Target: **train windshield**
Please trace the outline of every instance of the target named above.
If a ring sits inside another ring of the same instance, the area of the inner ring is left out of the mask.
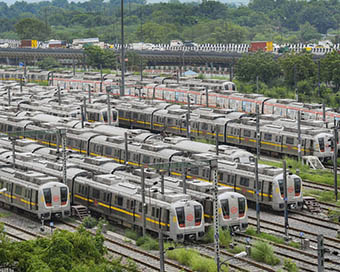
[[[176,208],[176,211],[178,223],[180,227],[185,227],[185,216],[184,207],[180,207]]]
[[[230,218],[229,209],[229,204],[227,199],[222,200],[220,201],[222,210],[223,216],[225,219],[229,219]]]
[[[296,196],[300,195],[301,191],[301,179],[299,178],[294,178],[294,184],[295,192],[295,196]]]
[[[243,217],[245,213],[246,205],[246,203],[245,198],[238,198],[239,213],[239,217]]]
[[[283,195],[284,195],[284,184],[283,180],[278,180],[278,184],[280,189],[280,194]]]
[[[324,152],[325,148],[324,138],[318,138],[319,146],[321,152]]]
[[[194,206],[195,218],[195,226],[197,226],[201,225],[202,215],[202,207],[198,205],[196,205]]]
[[[67,187],[61,187],[60,189],[61,201],[61,205],[65,205],[67,201]]]
[[[49,188],[45,188],[47,189],[43,189],[43,192],[45,200],[46,206],[52,206],[52,200],[51,189]]]
[[[112,121],[115,122],[117,121],[117,112],[116,111],[112,111]]]
[[[102,113],[103,117],[103,121],[106,122],[108,121],[108,116],[107,111],[103,111]]]

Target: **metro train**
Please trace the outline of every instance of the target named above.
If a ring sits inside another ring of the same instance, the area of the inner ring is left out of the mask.
[[[140,185],[141,180],[140,175],[132,174],[129,167],[119,164],[114,163],[111,159],[95,157],[85,157],[74,154],[68,157],[67,182],[70,185],[76,177],[80,176],[84,177],[88,176],[108,174],[114,174],[117,179]],[[16,167],[20,167],[24,169],[33,169],[58,178],[62,180],[63,176],[61,163],[57,163],[58,157],[54,149],[40,146],[29,140],[23,139],[18,141],[16,148],[16,152],[21,152],[16,154]],[[246,198],[240,194],[221,187],[219,191],[218,199],[219,207],[223,207],[223,214],[219,214],[220,226],[224,228],[227,227],[235,231],[237,230],[242,231],[246,229],[247,225],[247,211]],[[205,227],[207,227],[212,223],[213,213],[213,204],[210,192],[212,188],[211,184],[202,181],[194,180],[187,180],[187,186],[188,188],[187,193],[192,199],[197,201],[203,205],[205,222]],[[165,179],[165,186],[168,192],[173,191],[178,193],[182,193],[181,182],[179,178],[166,176]],[[161,179],[154,171],[146,170],[146,187],[150,190],[155,190],[155,183]],[[12,162],[12,152],[8,151],[0,155],[0,160],[4,162]],[[10,150],[12,146],[8,140],[0,140],[0,144]]]
[[[188,110],[180,107],[179,105],[173,105],[162,107],[155,106],[144,103],[126,103],[117,104],[115,107],[118,112],[120,126],[145,129],[160,133],[166,133],[183,136],[189,136],[196,139],[214,140],[218,130],[218,142],[224,144],[229,144],[253,150],[256,148],[256,125],[255,118],[238,112],[226,112],[217,110],[202,108],[190,111],[190,115],[189,124],[187,121]],[[273,155],[281,155],[298,156],[298,131],[297,124],[288,123],[277,118],[274,125],[272,120],[266,119],[264,115],[260,121],[260,144],[261,152],[265,152]],[[311,155],[316,156],[322,160],[327,160],[331,158],[333,153],[334,148],[332,144],[333,135],[329,129],[305,125],[301,125],[301,149],[302,155]]]
[[[18,209],[27,212],[37,218],[42,220],[59,219],[70,216],[71,211],[70,206],[69,189],[67,185],[59,182],[55,177],[48,176],[36,171],[21,171],[18,169],[14,169],[2,164],[0,171],[0,188],[3,188],[7,190],[0,192],[0,203],[4,206]]]
[[[119,221],[120,224],[136,228],[141,228],[143,224],[141,208],[142,207],[141,192],[141,188],[123,179],[119,176],[109,174],[93,175],[89,172],[74,168],[75,166],[69,165],[67,169],[67,183],[71,189],[70,196],[70,202],[74,205],[83,205],[89,208],[93,212],[105,217],[110,220]],[[182,241],[188,239],[195,240],[199,240],[203,237],[206,225],[205,226],[203,206],[188,195],[166,190],[164,195],[153,192],[146,196],[145,206],[146,214],[146,226],[147,230],[155,232],[162,230],[164,234],[176,241]],[[16,167],[29,172],[36,169],[56,178],[61,178],[62,173],[54,170],[58,169],[58,164],[47,162],[38,158],[33,154],[19,153],[16,162]],[[245,205],[242,223],[238,227],[247,227],[246,204],[245,197],[240,196],[240,203]],[[0,160],[7,162],[12,159],[10,155],[12,151],[1,152]],[[238,214],[233,213],[230,221],[225,218],[225,221],[231,222],[239,221]],[[222,202],[233,206],[236,204],[221,197]]]

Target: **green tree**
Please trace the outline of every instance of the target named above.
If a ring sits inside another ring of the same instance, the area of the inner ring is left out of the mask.
[[[51,31],[50,27],[43,22],[36,18],[27,18],[20,20],[15,26],[16,31],[20,38],[21,39],[34,39],[42,41],[47,40],[51,32]]]
[[[312,40],[318,40],[321,38],[321,34],[319,33],[318,33],[317,29],[308,22],[307,22],[302,25],[300,25],[299,35],[302,42],[308,42]]]
[[[244,81],[256,81],[257,75],[259,79],[267,84],[271,83],[279,77],[281,73],[280,68],[277,64],[277,62],[272,54],[267,53],[263,52],[256,52],[258,53],[243,56],[237,63],[237,65],[235,74],[239,80]]]
[[[99,69],[101,64],[103,68],[114,68],[116,65],[116,55],[114,51],[109,49],[102,49],[98,46],[89,46],[85,48],[86,59],[86,63],[91,66],[95,67]]]
[[[54,68],[60,67],[60,64],[55,58],[51,57],[47,57],[37,63],[37,66],[42,69],[47,70]]]
[[[336,52],[332,52],[334,53],[327,54],[326,57],[321,60],[321,78],[326,82],[330,84],[328,85],[334,86],[334,92],[338,92],[340,89],[340,72],[339,74],[340,68],[340,54]]]

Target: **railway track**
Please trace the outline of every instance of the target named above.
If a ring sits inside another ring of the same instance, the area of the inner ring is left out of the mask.
[[[293,260],[297,265],[300,271],[312,272],[316,271],[317,267],[317,262],[315,262],[317,255],[312,253],[300,250],[286,245],[280,244],[260,238],[252,236],[245,234],[239,233],[236,235],[240,236],[240,239],[235,239],[233,240],[244,245],[249,244],[243,239],[249,239],[257,241],[260,241],[268,243],[273,247],[274,253],[278,256],[282,258],[287,258]],[[333,268],[332,269],[333,272]]]
[[[134,245],[130,245],[126,242],[122,242],[117,239],[109,237],[106,235],[104,235],[105,239],[105,245],[110,253],[124,257],[130,259],[134,261],[138,264],[142,266],[146,267],[147,271],[151,271],[150,269],[155,271],[159,271],[160,267],[160,257],[151,253],[141,250]],[[172,261],[164,260],[165,266],[165,271],[180,271],[191,272],[193,271],[184,266],[178,264]],[[69,228],[77,229],[78,225],[70,224],[72,223],[62,222]],[[93,234],[96,234],[92,231],[89,231]]]

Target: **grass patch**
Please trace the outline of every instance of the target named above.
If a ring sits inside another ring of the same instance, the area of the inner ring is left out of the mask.
[[[137,239],[136,244],[138,246],[145,250],[159,250],[159,242],[147,235],[146,236],[140,237]]]
[[[255,229],[256,228],[250,227],[248,227],[246,231],[246,234],[263,239],[269,241],[279,244],[286,244],[284,238],[278,237],[278,236],[262,232],[258,234]],[[291,242],[290,241],[289,246],[300,249],[300,244],[296,242]]]
[[[88,217],[85,217],[82,223],[82,225],[86,228],[90,229],[95,227],[96,225],[97,227],[98,222],[96,218],[90,216],[86,216]]]
[[[226,248],[229,248],[230,243],[232,242],[232,238],[231,237],[230,232],[228,229],[224,229],[220,228],[219,231],[220,241],[220,245],[221,245]],[[203,237],[202,241],[204,242],[202,243],[213,243],[214,241],[214,229],[213,227],[209,227],[208,230]]]
[[[331,221],[336,222],[340,222],[340,210],[338,209],[329,209],[328,211],[328,215]]]
[[[292,272],[298,272],[299,270],[296,264],[297,263],[295,263],[290,259],[284,259],[284,267],[285,271]]]
[[[8,213],[0,213],[0,218],[3,218],[8,217],[12,214]]]
[[[256,261],[265,263],[269,265],[276,265],[280,263],[280,259],[274,255],[274,252],[271,246],[267,243],[259,241],[257,241],[254,245],[251,250],[251,257]]]
[[[139,237],[138,233],[132,230],[128,229],[125,231],[125,236],[130,239],[137,241],[137,240]]]
[[[235,254],[237,254],[241,252],[246,251],[245,246],[243,245],[238,245],[232,248],[228,249],[228,252]]]
[[[311,190],[304,190],[304,192],[303,192],[305,196],[312,196],[316,198],[319,201],[336,204],[337,205],[340,207],[340,203],[335,201],[335,196],[333,191],[329,191]]]
[[[169,251],[167,251],[166,254],[167,257],[178,262],[183,265],[187,266],[191,269],[198,272],[215,272],[217,271],[217,267],[215,261],[211,258],[202,257],[196,250],[185,248],[179,248]],[[222,266],[221,271],[226,272],[228,271],[228,267],[224,266]]]
[[[329,185],[333,185],[334,183],[334,176],[333,172],[325,169],[326,170],[319,170],[321,169],[315,170],[311,169],[306,165],[304,165],[296,160],[288,158],[284,159],[287,161],[287,166],[292,166],[292,167],[289,171],[295,174],[297,169],[301,170],[300,171],[299,176],[303,179],[311,181],[316,183]],[[259,163],[269,165],[274,167],[278,167],[282,168],[283,167],[281,162],[276,162],[260,160]],[[340,177],[340,175],[338,175],[338,180]]]

